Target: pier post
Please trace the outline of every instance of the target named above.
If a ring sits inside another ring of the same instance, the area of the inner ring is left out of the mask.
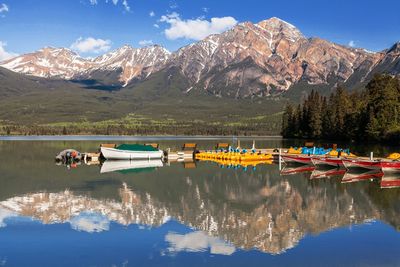
[[[373,158],[373,152],[370,152],[370,159],[372,162]]]
[[[279,148],[279,160],[278,158],[279,166],[279,171],[283,170],[282,169],[281,153],[281,148]]]

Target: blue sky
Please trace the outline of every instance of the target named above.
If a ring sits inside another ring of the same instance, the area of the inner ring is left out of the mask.
[[[196,40],[209,33],[222,31],[237,22],[249,21],[256,22],[273,17],[278,17],[295,25],[308,37],[316,36],[342,44],[349,44],[374,51],[378,51],[389,47],[400,39],[400,0],[363,1],[339,0],[282,0],[278,1],[260,0],[237,1],[233,0],[54,0],[0,0],[0,53],[19,54],[33,51],[45,46],[72,47],[81,54],[87,56],[95,55],[128,44],[137,47],[151,43],[160,44],[173,51]]]

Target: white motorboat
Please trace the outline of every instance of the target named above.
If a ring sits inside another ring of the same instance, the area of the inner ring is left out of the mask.
[[[162,159],[165,153],[161,150],[151,146],[135,144],[124,144],[118,146],[114,148],[106,147],[101,147],[101,152],[104,158],[108,160],[127,160],[146,159],[150,160],[151,159]]]

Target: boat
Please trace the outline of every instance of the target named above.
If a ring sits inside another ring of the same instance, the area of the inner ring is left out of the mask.
[[[330,157],[326,156],[324,157],[312,157],[311,159],[312,163],[316,166],[322,165],[326,165],[336,167],[342,167],[344,166],[341,158],[335,157]]]
[[[358,158],[356,159],[343,158],[342,161],[344,165],[347,169],[356,168],[360,168],[372,170],[381,170],[381,161],[377,160],[363,159]]]
[[[302,155],[282,155],[281,158],[285,163],[294,163],[307,164],[311,164],[311,158],[310,156]]]
[[[82,158],[82,154],[78,151],[74,149],[66,149],[57,154],[57,155],[55,158],[56,162],[69,162],[80,161]]]
[[[381,171],[377,170],[368,170],[370,171],[362,172],[346,172],[343,177],[341,182],[344,183],[350,183],[362,181],[366,180],[377,179],[381,178],[383,175],[383,173]]]
[[[124,160],[147,159],[162,159],[165,153],[161,150],[152,146],[147,145],[133,144],[123,144],[115,147],[107,147],[103,146],[100,148],[102,153],[103,157],[109,160],[111,159],[113,160],[117,159],[118,160]]]
[[[393,173],[389,175],[386,174],[382,177],[380,185],[381,188],[396,188],[400,187],[400,175],[398,174],[393,174]]]
[[[152,170],[158,167],[163,167],[163,163],[162,163],[161,159],[155,159],[151,160],[107,160],[102,164],[101,168],[100,173],[104,173],[117,172],[124,173],[137,172],[147,170]]]
[[[273,156],[272,154],[264,153],[255,153],[227,152],[200,152],[195,154],[195,159],[199,160],[208,161],[219,161],[223,160],[224,161],[247,162],[263,162],[268,161],[268,162],[273,160]]]
[[[383,172],[383,173],[387,174],[398,173],[400,174],[400,161],[396,160],[392,161],[385,160],[383,160],[379,163],[381,163],[381,168]]]
[[[341,169],[333,168],[334,169],[323,170],[319,169],[315,169],[312,173],[310,177],[310,179],[314,179],[327,178],[333,176],[340,176],[345,174],[346,172],[346,170],[345,169]]]

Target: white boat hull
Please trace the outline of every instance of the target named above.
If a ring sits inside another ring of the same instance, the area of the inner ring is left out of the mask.
[[[101,168],[100,173],[106,173],[125,170],[138,169],[152,168],[163,167],[163,162],[159,159],[155,160],[155,159],[151,160],[137,160],[133,161],[127,160],[106,160],[103,164]]]
[[[346,169],[357,168],[362,168],[372,170],[381,170],[381,166],[380,162],[373,160],[354,159],[343,159],[343,163],[346,168]]]
[[[126,160],[147,159],[162,159],[163,157],[163,151],[159,150],[155,151],[135,151],[121,150],[113,148],[101,147],[101,152],[104,157],[105,158],[109,160]]]

